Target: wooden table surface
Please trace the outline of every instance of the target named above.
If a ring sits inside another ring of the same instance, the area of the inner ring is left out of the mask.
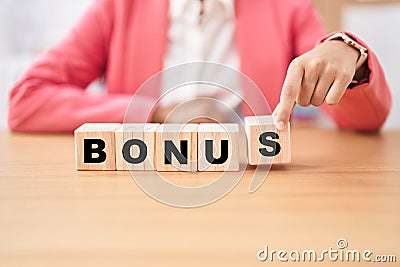
[[[336,247],[336,240],[344,237],[348,243],[348,249],[371,250],[377,255],[397,255],[397,263],[368,264],[375,266],[399,266],[400,258],[400,131],[385,131],[379,134],[363,134],[331,130],[305,129],[292,129],[292,163],[285,166],[274,166],[262,187],[255,193],[250,195],[247,191],[253,170],[249,169],[237,187],[223,199],[206,207],[194,209],[183,209],[166,206],[152,199],[141,191],[127,172],[77,172],[74,165],[74,144],[72,135],[35,135],[0,132],[0,266],[269,266],[280,262],[259,262],[256,253],[266,245],[271,249],[288,251],[313,249],[317,251]],[[189,176],[181,173],[171,173],[166,176],[177,181]],[[192,181],[210,178],[205,173],[197,173]],[[311,264],[287,262],[287,266],[308,266]],[[326,260],[316,265],[343,265]],[[364,262],[355,266],[365,266]]]

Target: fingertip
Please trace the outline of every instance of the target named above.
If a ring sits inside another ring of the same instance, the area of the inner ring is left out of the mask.
[[[277,130],[280,130],[281,131],[285,129],[285,123],[282,121],[278,121],[275,126],[276,126]]]
[[[285,117],[282,113],[282,112],[276,109],[272,115],[273,121],[276,129],[279,130],[284,130],[285,128]]]

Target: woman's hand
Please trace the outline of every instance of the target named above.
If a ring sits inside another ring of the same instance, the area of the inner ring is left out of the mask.
[[[164,123],[172,111],[174,107],[175,106],[169,106],[163,107],[159,105],[155,108],[155,109],[152,115],[151,120],[152,123]]]
[[[312,50],[293,60],[288,69],[286,78],[281,93],[280,102],[274,111],[275,123],[278,130],[282,130],[286,127],[293,109],[296,103],[302,106],[321,106],[324,102],[330,105],[334,105],[338,104],[355,75],[356,71],[356,64],[360,54],[358,51],[341,41],[329,41],[319,45]]]

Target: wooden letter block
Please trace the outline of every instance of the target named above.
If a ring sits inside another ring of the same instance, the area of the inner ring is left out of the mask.
[[[116,164],[117,170],[155,170],[154,160],[155,156],[155,145],[156,131],[160,124],[152,123],[146,124],[127,124],[120,126],[120,128],[115,131],[116,147]]]
[[[198,131],[198,171],[239,171],[239,147],[238,142],[239,128],[237,124],[222,124],[213,123],[209,124],[200,124]]]
[[[279,131],[275,128],[272,116],[253,116],[245,118],[245,125],[248,142],[248,160],[250,165],[268,164],[275,163],[289,163],[291,160],[290,137],[290,122],[285,130]]]
[[[188,171],[193,172],[197,171],[197,134],[198,124],[162,124],[158,129],[156,135],[156,167],[157,171]]]
[[[74,131],[75,143],[76,170],[116,170],[115,147],[115,130],[122,124],[110,123],[88,123],[83,125]]]

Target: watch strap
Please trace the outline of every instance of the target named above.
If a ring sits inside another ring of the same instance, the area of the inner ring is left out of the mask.
[[[357,71],[366,61],[368,57],[368,49],[346,34],[342,32],[338,32],[325,39],[323,42],[327,42],[333,40],[340,40],[342,41],[351,47],[359,51],[360,55],[357,61],[356,66]]]

